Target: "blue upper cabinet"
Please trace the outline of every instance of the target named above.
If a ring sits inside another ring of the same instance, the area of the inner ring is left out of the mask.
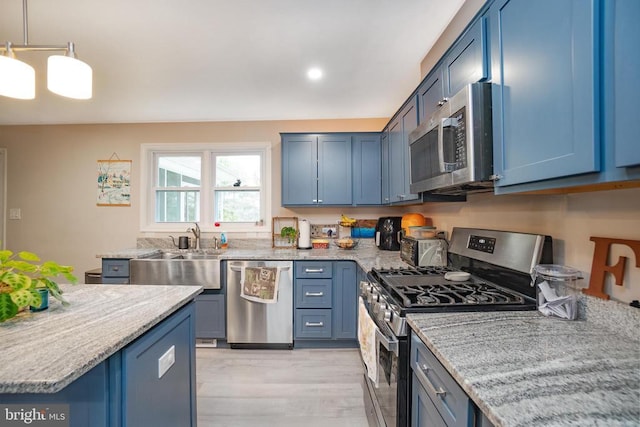
[[[351,157],[352,151],[351,136],[342,134],[330,135],[318,135],[318,192],[317,201],[318,205],[351,205],[353,200],[352,195],[352,164]]]
[[[640,84],[638,80],[640,76],[640,0],[617,0],[606,4],[605,15],[605,101],[607,106],[605,120],[607,141],[613,141],[615,148],[615,167],[620,168],[640,165],[640,117],[638,113],[638,101],[640,97]]]
[[[336,206],[381,205],[381,142],[379,133],[330,133],[328,134],[282,134],[282,206]]]
[[[468,84],[486,80],[488,76],[488,62],[486,17],[481,17],[473,23],[447,53],[439,63],[427,76],[422,82],[417,91],[420,121],[421,124],[434,114],[447,98],[455,94]]]
[[[298,134],[282,135],[282,205],[317,205],[317,135]]]
[[[382,192],[381,159],[381,137],[379,133],[355,135],[352,142],[353,194],[353,203],[356,205],[380,205]]]
[[[447,97],[455,94],[468,84],[486,80],[488,76],[487,42],[486,33],[486,18],[480,16],[455,44],[447,54],[443,66],[443,74],[445,85],[445,89],[444,93]]]
[[[420,123],[422,123],[429,119],[439,108],[445,101],[445,89],[442,66],[439,66],[429,73],[429,74],[419,87],[417,91],[420,116]]]
[[[381,139],[380,146],[381,144],[381,177],[382,183],[381,194],[382,204],[390,204],[390,154],[389,133],[389,129],[385,128],[381,133],[380,137]]]
[[[596,49],[598,15],[596,1],[576,0],[496,0],[489,9],[491,52],[491,74],[494,85],[493,96],[494,173],[498,176],[497,187],[600,171],[600,158],[598,95],[595,72],[597,63]]]
[[[391,203],[399,203],[418,199],[418,195],[410,193],[409,188],[410,182],[409,143],[408,139],[409,133],[415,129],[418,125],[417,104],[416,97],[412,97],[404,106],[389,125],[389,197]]]

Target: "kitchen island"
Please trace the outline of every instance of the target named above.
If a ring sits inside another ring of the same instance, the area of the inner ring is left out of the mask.
[[[203,290],[196,286],[174,286],[63,285],[64,296],[71,304],[65,307],[53,300],[48,310],[36,313],[24,312],[0,325],[0,340],[4,348],[0,355],[0,404],[70,404],[71,426],[152,425],[170,425],[173,414],[160,423],[155,422],[168,413],[181,414],[180,425],[195,424],[195,401],[194,298]]]
[[[411,314],[407,316],[411,328],[490,421],[496,426],[640,426],[640,341],[637,334],[640,324],[640,310],[611,301],[605,301],[589,298],[586,320],[568,321],[546,317],[536,311],[524,312],[488,312]]]

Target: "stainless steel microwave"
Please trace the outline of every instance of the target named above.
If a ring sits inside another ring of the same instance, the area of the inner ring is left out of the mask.
[[[491,178],[493,172],[491,83],[474,83],[466,86],[459,92],[450,98],[427,120],[409,134],[410,162],[410,192],[416,194],[425,192],[441,194],[463,194],[471,192],[489,191],[493,189]]]

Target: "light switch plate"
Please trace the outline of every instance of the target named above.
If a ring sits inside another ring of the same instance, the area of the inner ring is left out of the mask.
[[[162,378],[163,375],[172,367],[175,362],[175,347],[173,344],[158,360],[158,378]]]

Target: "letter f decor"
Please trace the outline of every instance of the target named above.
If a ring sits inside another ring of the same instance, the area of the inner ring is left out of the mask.
[[[635,257],[635,266],[640,268],[640,241],[634,240],[617,239],[597,237],[591,237],[590,240],[595,242],[595,246],[590,279],[588,289],[584,290],[583,293],[604,299],[608,299],[611,297],[604,292],[605,280],[605,273],[610,272],[615,278],[615,284],[619,286],[623,284],[624,273],[627,257],[620,256],[615,265],[608,265],[607,261],[609,253],[609,249],[612,244],[619,244],[628,246],[633,250]]]

